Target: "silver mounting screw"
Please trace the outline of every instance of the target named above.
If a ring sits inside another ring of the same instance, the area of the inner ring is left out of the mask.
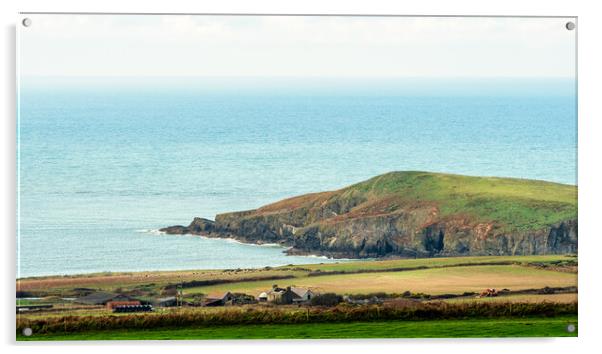
[[[567,30],[574,30],[576,26],[574,22],[567,22],[565,26]]]

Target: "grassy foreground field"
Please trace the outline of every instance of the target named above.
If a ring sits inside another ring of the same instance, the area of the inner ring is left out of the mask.
[[[167,340],[224,339],[325,339],[348,338],[452,338],[477,337],[577,337],[577,329],[573,332],[568,332],[566,327],[570,324],[577,326],[577,316],[563,316],[552,318],[449,320],[361,322],[341,323],[290,324],[266,325],[239,325],[207,327],[146,330],[129,330],[95,331],[83,333],[36,335],[29,337],[18,335],[17,341],[64,340]]]

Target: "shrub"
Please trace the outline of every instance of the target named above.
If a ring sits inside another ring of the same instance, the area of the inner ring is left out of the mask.
[[[538,291],[539,294],[554,294],[555,292],[556,291],[552,288],[546,286]]]
[[[290,279],[296,276],[289,274],[284,275],[257,276],[237,278],[217,279],[198,280],[194,280],[186,282],[182,282],[173,284],[169,284],[164,287],[164,291],[172,288],[176,289],[179,287],[185,288],[189,288],[207,286],[222,284],[232,283],[244,281],[256,281],[271,280]],[[234,273],[240,270],[232,270]]]
[[[310,300],[310,304],[313,306],[335,306],[341,302],[343,301],[342,297],[334,293],[326,293],[318,295],[317,295]]]
[[[254,296],[242,293],[233,293],[234,298],[233,303],[236,304],[253,304],[258,302]]]
[[[16,298],[23,298],[30,297],[34,297],[32,293],[27,291],[16,290]]]
[[[361,294],[354,294],[348,295],[349,298],[355,300],[369,300],[374,298],[383,299],[389,299],[399,297],[399,294],[392,293],[378,292],[373,292],[375,293]]]
[[[161,296],[173,296],[177,295],[178,291],[176,288],[165,288],[160,292]]]

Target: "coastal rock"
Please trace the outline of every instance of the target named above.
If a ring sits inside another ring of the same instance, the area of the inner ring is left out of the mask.
[[[164,232],[168,234],[195,234],[199,235],[208,234],[215,230],[215,222],[211,220],[203,218],[196,217],[188,226],[184,226],[178,225],[162,228],[158,231]]]
[[[216,215],[215,221],[196,217],[189,226],[172,226],[160,230],[172,234],[188,233],[217,237],[232,237],[244,242],[263,243],[279,243],[290,246],[289,254],[319,254],[335,257],[361,258],[390,256],[413,257],[492,255],[560,254],[577,252],[577,230],[576,187],[547,182],[504,178],[476,177],[420,172],[394,172],[336,191],[309,194],[291,198],[253,210]]]

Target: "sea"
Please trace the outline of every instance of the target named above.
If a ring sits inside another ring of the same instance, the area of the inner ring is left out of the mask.
[[[193,269],[228,269],[347,261],[315,256],[288,256],[280,245],[249,245],[234,240],[163,234],[156,230],[169,225],[187,225],[195,216],[213,219],[219,213],[251,209],[298,194],[337,189],[390,171],[413,170],[536,179],[577,185],[577,118],[574,79],[530,80],[424,81],[372,83],[330,81],[324,85],[299,84],[293,80],[255,87],[250,82],[238,86],[229,81],[215,89],[173,79],[163,86],[160,80],[149,80],[142,85],[113,84],[110,80],[98,84],[74,83],[59,85],[22,83],[19,90],[17,166],[18,192],[17,277],[103,272]]]

